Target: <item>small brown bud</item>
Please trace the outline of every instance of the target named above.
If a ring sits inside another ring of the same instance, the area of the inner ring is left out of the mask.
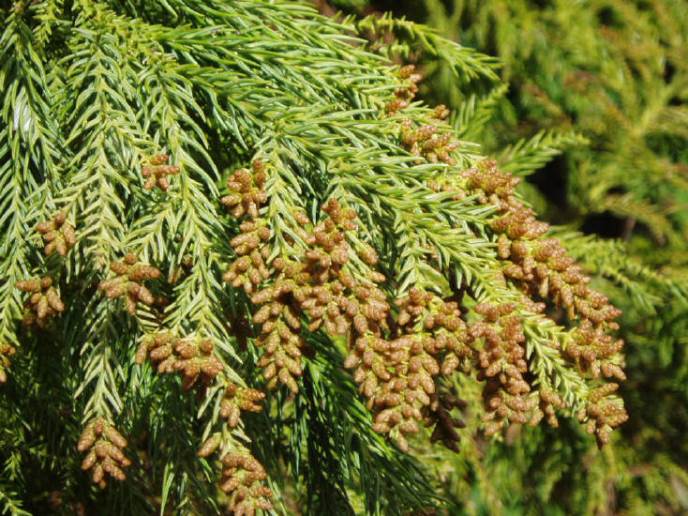
[[[215,433],[204,442],[201,447],[197,453],[198,457],[207,457],[214,453],[217,449],[221,443],[221,434]]]

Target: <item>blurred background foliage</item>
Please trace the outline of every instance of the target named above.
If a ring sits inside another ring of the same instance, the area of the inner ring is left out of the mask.
[[[460,454],[431,450],[457,514],[685,514],[688,510],[688,444],[683,434],[688,425],[688,309],[684,292],[688,277],[688,2],[680,0],[402,0],[388,1],[336,0],[320,8],[332,12],[336,8],[356,17],[362,34],[375,46],[385,46],[396,60],[417,64],[424,76],[420,95],[432,104],[446,104],[452,111],[452,120],[462,139],[481,142],[483,152],[498,159],[503,168],[525,178],[520,191],[546,220],[557,226],[556,230],[622,311],[628,376],[623,393],[631,417],[612,445],[601,451],[573,425],[559,431],[522,429],[521,435],[508,435],[503,443],[488,445],[476,436],[465,439]],[[391,28],[387,14],[430,25],[439,34],[498,59],[495,76],[469,77],[459,80],[440,52],[424,52],[423,38],[431,36],[398,22]]]

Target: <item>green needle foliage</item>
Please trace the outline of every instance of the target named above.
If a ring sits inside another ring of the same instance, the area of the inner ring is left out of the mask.
[[[627,361],[639,369],[628,395],[635,402],[646,380],[640,362],[655,355],[654,342],[626,361],[618,332],[637,337],[664,334],[664,351],[672,355],[676,322],[647,320],[648,309],[659,313],[667,292],[683,295],[667,275],[651,272],[617,245],[552,228],[537,220],[518,181],[583,135],[544,131],[504,149],[500,165],[481,156],[482,128],[503,96],[495,60],[443,38],[425,26],[387,16],[339,21],[321,17],[309,3],[283,0],[41,0],[0,3],[0,226],[0,460],[0,506],[6,513],[191,514],[411,514],[547,507],[562,483],[575,482],[582,490],[564,494],[560,507],[601,509],[615,464],[630,459],[605,446],[628,417],[618,390]],[[453,112],[415,100],[422,77],[405,60],[426,63],[429,83],[446,73],[459,90]],[[651,443],[666,420],[631,424],[633,430]],[[645,489],[665,489],[665,478],[683,478],[668,465]],[[620,330],[619,313],[602,291],[632,305]],[[657,416],[681,418],[675,410]]]
[[[550,1],[464,0],[425,0],[418,2],[367,2],[367,6],[342,6],[361,15],[374,9],[393,10],[395,16],[408,16],[407,27],[426,22],[438,34],[499,58],[499,81],[485,81],[471,88],[455,77],[438,52],[397,52],[398,59],[419,64],[426,78],[420,92],[427,101],[446,103],[452,110],[452,123],[461,137],[481,143],[483,151],[496,157],[502,169],[529,180],[520,184],[521,192],[548,221],[563,225],[556,233],[623,313],[620,320],[626,347],[628,381],[621,387],[631,418],[609,448],[601,455],[574,434],[565,438],[536,431],[502,448],[493,447],[478,459],[468,453],[452,462],[456,472],[449,487],[461,510],[580,514],[612,513],[635,514],[673,514],[688,511],[688,451],[678,430],[688,425],[686,326],[688,320],[685,287],[688,276],[688,184],[685,177],[688,164],[688,66],[688,3],[680,0],[627,1],[623,0]],[[397,27],[368,36],[390,48],[417,48],[417,39]],[[369,27],[394,18],[375,12],[357,23]],[[581,236],[581,231],[615,239],[602,241]]]

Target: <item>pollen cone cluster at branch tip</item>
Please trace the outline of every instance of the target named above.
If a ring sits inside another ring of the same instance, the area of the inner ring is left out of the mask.
[[[144,186],[145,190],[151,190],[156,187],[165,192],[169,189],[170,184],[169,180],[169,176],[179,175],[180,171],[180,166],[168,164],[169,156],[165,154],[160,154],[150,157],[147,163],[142,168],[142,175],[146,180]]]
[[[422,75],[417,73],[414,65],[405,65],[399,71],[399,76],[404,81],[404,85],[396,89],[395,94],[395,98],[388,102],[385,106],[385,112],[389,115],[393,115],[399,111],[407,108],[418,92],[418,84],[422,79]]]
[[[148,356],[156,366],[159,373],[165,373],[180,372],[183,377],[183,389],[188,390],[200,380],[201,384],[207,386],[223,369],[223,365],[214,352],[214,344],[212,338],[195,336],[177,337],[167,331],[144,336],[136,353],[136,362],[142,364]]]
[[[136,309],[139,302],[149,306],[155,303],[155,299],[152,293],[142,282],[156,279],[161,276],[160,271],[156,268],[138,261],[138,257],[134,253],[129,253],[120,261],[113,261],[110,265],[110,270],[115,273],[114,277],[100,283],[99,288],[110,299],[123,298],[126,310],[132,315],[136,315]]]
[[[63,212],[58,212],[51,220],[39,223],[36,228],[41,235],[45,243],[44,251],[47,257],[56,252],[62,257],[65,257],[69,251],[76,243],[76,236],[74,228],[66,219],[66,214]]]
[[[251,454],[230,452],[222,458],[222,480],[219,487],[230,497],[229,507],[235,516],[253,516],[259,510],[267,511],[273,508],[270,499],[272,495],[272,491],[262,483],[267,479],[267,474],[263,466]]]
[[[223,433],[217,432],[209,437],[201,446],[196,454],[200,457],[209,457],[217,451],[221,450],[220,460],[222,465],[222,477],[220,481],[220,489],[229,496],[229,508],[236,514],[253,515],[258,510],[268,510],[272,508],[271,501],[272,491],[262,484],[268,478],[263,466],[247,449],[233,441],[230,452],[222,448],[224,437]],[[260,403],[264,398],[264,394],[254,389],[242,387],[230,382],[226,387],[221,403],[220,414],[230,428],[234,428],[238,426],[242,411],[251,412],[258,412],[262,410]]]
[[[131,465],[131,461],[124,455],[123,450],[127,445],[127,441],[117,430],[113,425],[103,418],[96,418],[87,424],[80,437],[77,445],[78,451],[87,454],[82,463],[82,469],[90,472],[93,483],[102,488],[106,487],[108,477],[121,481],[125,480],[126,476],[123,469]]]
[[[41,328],[45,327],[49,319],[64,311],[65,307],[56,289],[53,285],[53,281],[51,277],[47,276],[42,278],[35,278],[18,282],[16,286],[20,290],[30,295],[24,306],[25,308],[23,322],[27,325],[36,325]]]
[[[269,271],[264,261],[269,252],[268,243],[270,232],[266,224],[258,218],[253,208],[269,200],[260,190],[267,180],[263,166],[254,165],[253,178],[244,168],[230,177],[229,188],[242,192],[243,197],[232,199],[241,208],[235,212],[248,215],[252,219],[240,225],[242,233],[230,242],[240,257],[232,263],[224,279],[235,286],[242,286],[258,307],[253,317],[254,323],[260,326],[260,335],[255,343],[265,351],[259,361],[271,389],[282,383],[295,393],[299,390],[296,378],[302,374],[301,357],[302,338],[301,318],[304,314],[309,320],[308,331],[316,331],[321,327],[333,335],[344,335],[353,321],[363,331],[369,327],[374,327],[384,320],[388,307],[383,293],[374,287],[374,282],[384,278],[378,273],[372,272],[366,282],[357,281],[347,268],[351,250],[344,233],[356,229],[356,215],[353,210],[343,208],[333,199],[322,206],[323,221],[314,226],[305,214],[297,212],[293,217],[302,226],[296,229],[308,247],[299,254],[275,259]],[[375,262],[377,258],[371,247],[361,248],[360,257],[365,263]]]

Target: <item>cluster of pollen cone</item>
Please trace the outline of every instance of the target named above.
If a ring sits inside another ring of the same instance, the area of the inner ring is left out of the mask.
[[[236,172],[227,183],[231,194],[223,200],[236,215],[243,217],[239,234],[231,243],[238,256],[224,278],[235,287],[244,289],[255,306],[253,321],[258,331],[256,342],[263,352],[259,362],[270,389],[282,384],[296,394],[302,370],[303,331],[322,331],[332,336],[345,336],[350,346],[345,362],[374,416],[374,430],[389,435],[404,449],[408,448],[407,435],[417,432],[421,424],[434,427],[433,438],[455,448],[458,435],[455,429],[463,425],[452,410],[462,408],[463,402],[444,389],[445,380],[458,368],[467,373],[473,370],[483,383],[484,429],[488,435],[500,432],[512,424],[537,424],[543,419],[557,427],[556,412],[570,408],[552,384],[536,383],[527,358],[523,311],[545,317],[545,306],[561,307],[570,327],[567,344],[551,343],[574,368],[594,382],[577,414],[602,445],[609,440],[610,431],[628,418],[620,400],[612,395],[619,385],[604,380],[625,379],[619,354],[623,343],[612,336],[619,313],[604,296],[589,287],[589,279],[556,239],[542,238],[548,229],[515,195],[517,180],[485,161],[445,182],[431,183],[430,188],[455,191],[457,198],[472,193],[479,202],[497,207],[492,222],[505,282],[514,284],[524,294],[520,303],[478,303],[469,315],[461,312],[458,300],[444,299],[432,292],[413,287],[393,304],[383,288],[386,278],[374,269],[378,260],[374,250],[357,239],[357,213],[332,198],[323,203],[317,223],[299,211],[292,215],[300,227],[295,228],[305,246],[293,246],[289,253],[266,263],[272,254],[270,222],[261,217],[261,207],[270,201],[265,189],[268,179],[263,163]],[[419,143],[435,132],[429,129],[412,132],[408,126],[404,137]]]
[[[513,305],[478,305],[470,324],[462,315],[457,301],[443,299],[434,293],[413,287],[392,305],[381,287],[386,278],[375,270],[377,255],[371,247],[360,244],[356,236],[358,221],[354,211],[331,198],[321,206],[321,221],[314,223],[301,212],[293,213],[305,247],[267,263],[267,257],[271,255],[269,223],[260,216],[260,206],[270,200],[263,190],[267,180],[262,163],[252,173],[242,168],[228,182],[232,209],[243,215],[239,234],[231,243],[237,254],[224,279],[237,288],[243,288],[255,306],[253,321],[258,332],[255,344],[263,350],[259,362],[269,389],[282,384],[294,393],[299,392],[298,380],[302,373],[303,331],[323,331],[332,336],[345,336],[350,346],[343,366],[350,370],[374,417],[374,429],[393,438],[403,450],[408,447],[407,435],[417,432],[422,424],[433,427],[433,438],[455,449],[458,436],[456,429],[464,425],[453,411],[464,406],[464,402],[442,387],[442,380],[458,369],[477,371],[479,379],[484,380],[485,429],[488,434],[498,432],[510,424],[535,424],[545,417],[553,425],[557,424],[555,410],[565,407],[562,398],[550,388],[534,389],[530,382],[522,322]]]
[[[23,307],[22,321],[26,326],[41,329],[47,329],[52,319],[61,314],[65,311],[65,306],[60,296],[59,288],[56,281],[49,274],[41,277],[34,277],[18,281],[14,286],[20,291],[26,295]],[[48,258],[55,254],[63,259],[76,244],[76,233],[65,212],[58,212],[50,219],[37,224],[36,230],[44,244],[44,253]],[[7,382],[7,371],[11,364],[10,359],[16,352],[15,346],[5,342],[0,342],[0,384]]]
[[[132,463],[124,454],[122,450],[127,446],[127,441],[116,429],[103,418],[97,418],[87,424],[80,437],[77,447],[80,452],[87,453],[82,463],[82,469],[90,472],[94,483],[98,484],[101,488],[106,486],[108,476],[119,481],[124,480],[126,476],[123,470]]]
[[[615,320],[621,313],[606,297],[589,286],[590,279],[568,254],[558,240],[543,238],[549,226],[536,220],[533,210],[523,205],[514,192],[519,179],[499,171],[493,161],[484,161],[461,175],[468,193],[477,193],[482,201],[496,207],[497,213],[492,223],[492,229],[498,237],[498,257],[504,261],[504,276],[523,292],[527,299],[536,299],[542,302],[532,305],[534,310],[542,312],[547,304],[557,307],[562,311],[571,327],[571,341],[561,348],[562,356],[584,376],[590,376],[599,386],[590,389],[585,407],[580,410],[578,416],[586,425],[589,432],[595,435],[601,445],[607,442],[613,429],[628,419],[622,400],[611,395],[619,388],[616,382],[625,380],[620,352],[624,343],[612,335],[619,328]],[[541,389],[539,404],[544,407],[549,421],[554,422],[552,407],[561,408],[565,403],[550,389]]]

